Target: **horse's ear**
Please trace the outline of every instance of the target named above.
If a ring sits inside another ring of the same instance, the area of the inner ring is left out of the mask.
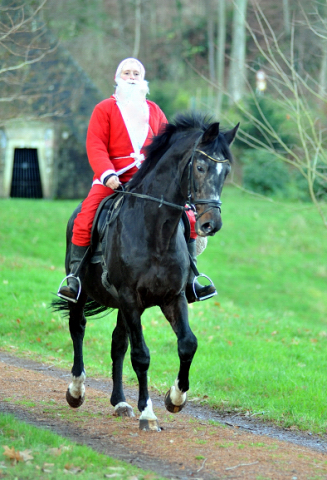
[[[229,146],[232,143],[235,137],[240,124],[239,122],[233,129],[228,131],[224,133],[225,138]]]
[[[218,136],[219,132],[219,122],[217,122],[212,124],[211,124],[202,135],[201,143],[204,144],[212,143]]]

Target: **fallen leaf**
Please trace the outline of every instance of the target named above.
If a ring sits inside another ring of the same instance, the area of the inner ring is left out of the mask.
[[[4,450],[3,455],[7,456],[10,459],[16,461],[26,461],[35,459],[32,455],[30,455],[31,450],[25,450],[21,452],[15,449],[14,447],[10,448],[7,446],[3,446]]]
[[[47,450],[47,451],[50,455],[59,456],[62,454],[62,449],[60,448],[51,448]]]
[[[66,464],[64,467],[64,471],[67,472],[74,474],[77,474],[82,472],[83,470],[79,467],[75,467],[75,466],[70,464]]]
[[[19,451],[16,451],[14,447],[10,448],[7,446],[3,446],[4,450],[3,455],[4,455],[10,459],[12,460],[19,461],[20,459],[20,455]]]
[[[289,427],[288,430],[294,431],[298,431],[300,429],[295,425],[293,425]]]
[[[31,455],[30,454],[31,450],[25,450],[21,452],[20,453],[20,457],[22,458],[19,458],[23,461],[33,460],[35,458]]]

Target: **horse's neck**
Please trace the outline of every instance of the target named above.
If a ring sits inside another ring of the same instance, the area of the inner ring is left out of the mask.
[[[144,201],[144,212],[147,223],[151,225],[153,229],[153,237],[159,251],[166,250],[174,239],[177,234],[178,225],[182,215],[181,207],[186,203],[179,184],[174,181],[180,176],[178,172],[173,175],[169,176],[168,172],[160,176],[154,172],[152,178],[148,178],[146,182],[142,185],[142,194],[162,200],[170,203],[174,206],[169,206],[150,199]]]

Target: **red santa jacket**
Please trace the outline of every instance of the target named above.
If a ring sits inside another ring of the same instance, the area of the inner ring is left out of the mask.
[[[104,178],[111,173],[115,173],[130,164],[135,160],[129,155],[134,152],[130,138],[115,97],[113,96],[96,105],[90,119],[87,135],[86,146],[89,161],[94,173],[93,182],[104,184],[103,183]],[[154,102],[147,100],[149,108],[149,130],[148,135],[143,147],[150,143],[153,136],[158,134],[162,125],[168,122],[163,112]],[[133,177],[137,170],[136,165],[119,176],[122,183],[125,183]],[[191,211],[187,212],[191,227],[191,238],[196,238],[196,234],[194,229],[195,221],[194,213]],[[143,148],[140,153],[144,153]]]
[[[103,184],[104,177],[120,170],[135,161],[130,155],[134,150],[126,127],[119,108],[116,103],[116,99],[112,96],[96,105],[91,116],[87,133],[86,146],[89,162],[94,172],[93,181]],[[168,122],[162,111],[154,102],[147,100],[149,108],[149,130],[148,135],[143,147],[150,143],[153,136],[158,134],[162,125]],[[120,176],[121,183],[124,183],[131,179],[137,170],[136,165]],[[141,153],[145,153],[142,148]]]

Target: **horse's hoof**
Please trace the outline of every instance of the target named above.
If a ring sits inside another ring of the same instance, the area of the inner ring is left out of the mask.
[[[84,396],[80,396],[77,398],[73,397],[70,393],[69,389],[67,389],[66,396],[67,403],[73,408],[77,408],[81,406],[84,402],[85,398],[85,394]]]
[[[181,411],[184,407],[186,404],[186,398],[185,400],[182,404],[178,405],[173,404],[173,403],[170,396],[170,390],[166,393],[165,398],[165,406],[167,410],[171,413],[177,413]]]
[[[115,406],[115,415],[121,417],[135,417],[133,410],[133,409],[130,405],[125,402],[121,402]]]
[[[140,419],[139,422],[139,429],[145,431],[153,431],[160,432],[161,430],[156,419],[151,420],[145,419]]]

